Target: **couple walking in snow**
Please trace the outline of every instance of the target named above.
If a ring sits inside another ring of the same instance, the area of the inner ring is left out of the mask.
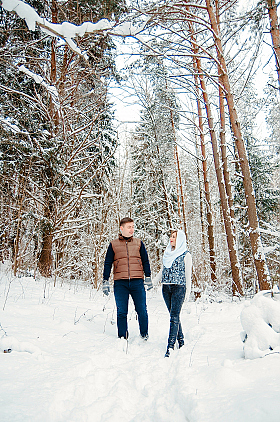
[[[133,237],[134,229],[134,224],[133,219],[126,217],[121,220],[119,237],[111,242],[107,251],[104,264],[103,283],[103,293],[108,295],[110,291],[109,279],[112,266],[113,264],[114,282],[114,293],[117,309],[117,317],[118,337],[128,339],[128,333],[127,320],[129,295],[132,297],[136,311],[138,315],[140,334],[144,340],[148,340],[148,315],[147,310],[145,285],[149,291],[153,286],[151,279],[151,273],[148,255],[143,242],[139,239]],[[164,253],[162,269],[156,278],[161,279],[163,297],[170,314],[170,326],[167,349],[165,357],[170,357],[170,350],[173,350],[177,339],[179,348],[184,345],[184,337],[180,320],[180,313],[185,297],[189,297],[191,286],[191,274],[192,260],[191,255],[187,249],[185,233],[181,230],[175,230],[171,232],[170,241]]]

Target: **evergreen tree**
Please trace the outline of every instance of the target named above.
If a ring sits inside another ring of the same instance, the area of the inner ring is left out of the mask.
[[[6,209],[1,222],[4,228],[9,217],[8,212],[11,200],[15,210],[10,227],[3,232],[2,251],[6,250],[12,244],[16,272],[23,251],[29,248],[29,257],[39,264],[39,269],[43,275],[51,275],[54,258],[57,274],[65,274],[65,262],[72,262],[68,267],[74,268],[78,260],[85,257],[82,250],[79,255],[71,253],[71,244],[77,251],[85,224],[85,220],[91,217],[92,209],[98,208],[100,199],[107,190],[111,169],[115,164],[113,157],[116,144],[116,137],[112,125],[113,115],[107,97],[107,87],[109,78],[116,76],[114,64],[114,46],[109,38],[102,36],[85,37],[82,42],[88,48],[90,59],[88,64],[57,40],[46,37],[39,31],[31,32],[27,30],[24,22],[11,13],[7,13],[2,10],[2,28],[6,28],[5,36],[2,40],[5,61],[2,61],[1,84],[5,97],[0,100],[2,129],[3,135],[0,146],[1,171],[4,177],[1,189],[5,191],[10,190],[10,199],[2,206]],[[104,12],[100,8],[98,2],[85,3],[67,2],[63,4],[53,1],[45,4],[44,9],[35,2],[32,6],[40,13],[54,22],[58,22],[66,16],[74,17],[81,22],[92,13],[97,21],[103,13],[119,16],[124,10],[123,3],[113,2],[104,4]],[[21,241],[21,253],[17,250]]]

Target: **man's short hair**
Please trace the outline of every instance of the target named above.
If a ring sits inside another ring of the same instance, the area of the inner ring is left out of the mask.
[[[131,223],[135,221],[133,219],[129,217],[124,217],[126,218],[121,219],[120,224],[120,226],[123,226],[127,223]]]

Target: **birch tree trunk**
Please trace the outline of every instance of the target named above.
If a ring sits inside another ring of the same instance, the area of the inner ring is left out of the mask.
[[[221,71],[220,79],[224,87],[229,113],[231,126],[234,136],[242,173],[247,207],[248,209],[249,233],[252,251],[258,279],[259,288],[262,290],[270,289],[270,279],[268,269],[266,263],[259,231],[259,224],[254,191],[247,154],[241,131],[237,113],[227,71],[220,34],[215,14],[210,0],[206,0],[206,4],[210,22],[213,32],[215,47]]]

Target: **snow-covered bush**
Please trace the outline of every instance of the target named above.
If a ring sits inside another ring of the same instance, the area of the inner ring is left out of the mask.
[[[270,291],[262,291],[255,296],[243,309],[240,316],[242,326],[244,330],[241,334],[242,341],[244,342],[244,350],[245,358],[252,359],[263,357],[278,348],[279,348],[278,352],[280,353],[280,296],[279,292],[274,292],[273,297]]]

